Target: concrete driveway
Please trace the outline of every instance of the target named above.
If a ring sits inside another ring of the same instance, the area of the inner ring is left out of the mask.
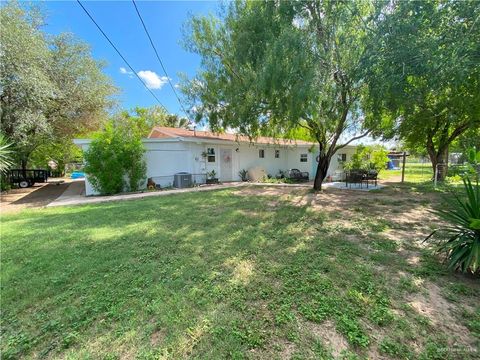
[[[65,194],[72,196],[84,196],[84,180],[73,180],[67,179],[63,184],[53,183],[39,184],[30,188],[22,189],[13,189],[5,193],[1,194],[1,213],[8,213],[20,211],[29,208],[37,208],[44,207],[59,198]]]

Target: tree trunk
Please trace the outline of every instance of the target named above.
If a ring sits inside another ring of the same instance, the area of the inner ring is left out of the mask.
[[[448,147],[446,147],[445,150],[441,151],[440,153],[436,152],[429,153],[429,156],[432,164],[433,176],[432,178],[435,180],[435,175],[438,168],[437,182],[438,181],[444,181],[447,175],[448,167]]]
[[[320,153],[316,173],[314,183],[314,187],[313,187],[315,191],[319,191],[322,190],[322,184],[327,174],[328,169],[330,162],[330,158],[329,156],[325,154],[323,155]]]
[[[21,164],[22,174],[25,179],[26,177],[26,173],[27,163],[27,159],[23,158],[21,160]]]

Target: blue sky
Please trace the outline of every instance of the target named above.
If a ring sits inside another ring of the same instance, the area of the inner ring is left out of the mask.
[[[136,71],[140,73],[169,112],[183,114],[175,96],[169,85],[165,81],[164,74],[145,33],[131,1],[82,1],[82,3]],[[121,92],[119,96],[121,109],[130,109],[136,106],[150,106],[158,103],[135,76],[128,73],[129,69],[88,17],[76,1],[48,1],[42,4],[47,16],[46,32],[53,34],[64,32],[71,32],[84,41],[90,44],[94,58],[106,61],[105,73],[110,76]],[[185,50],[181,44],[183,39],[182,27],[191,15],[214,13],[218,10],[218,2],[210,1],[137,1],[137,6],[144,20],[170,78],[173,84],[178,84],[179,80],[178,73],[185,73],[190,77],[194,76],[200,64],[200,57]],[[181,98],[181,93],[177,91]]]

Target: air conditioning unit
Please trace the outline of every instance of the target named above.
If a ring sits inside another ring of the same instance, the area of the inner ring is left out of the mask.
[[[174,181],[173,186],[176,188],[185,188],[192,187],[193,185],[192,174],[191,174],[187,172],[180,172],[174,175]]]

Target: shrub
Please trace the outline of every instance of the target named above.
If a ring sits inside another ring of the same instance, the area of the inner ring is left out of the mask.
[[[468,177],[463,179],[465,196],[463,198],[454,193],[454,201],[451,201],[448,207],[434,211],[437,215],[451,224],[442,228],[436,229],[424,240],[428,241],[436,235],[441,235],[436,247],[436,251],[445,254],[448,267],[452,269],[475,273],[480,269],[480,191],[477,177],[475,186]]]
[[[121,124],[109,122],[104,130],[96,134],[88,150],[84,152],[85,166],[85,173],[89,176],[89,180],[95,190],[102,194],[113,194],[125,191],[137,191],[146,178],[146,165],[143,157],[145,152],[144,146],[141,140],[140,133],[136,131],[135,125],[128,122]]]
[[[213,171],[207,172],[207,175],[208,179],[215,179],[217,174],[216,174],[215,170],[211,170]]]
[[[388,152],[385,148],[379,145],[367,146],[359,145],[356,150],[356,151],[352,156],[351,160],[344,164],[344,168],[347,170],[356,170],[360,169],[367,170],[371,170],[373,169],[379,172],[380,170],[385,169],[386,164],[389,160],[387,156]]]
[[[476,175],[474,169],[467,164],[457,165],[453,164],[455,165],[449,165],[448,168],[447,176],[450,177],[457,177],[472,176]]]
[[[245,182],[248,181],[248,171],[244,169],[243,169],[239,171],[239,175],[241,179],[241,181]]]
[[[4,135],[0,133],[0,173],[5,174],[8,169],[13,166],[12,157],[13,153],[12,148],[12,143],[10,143]]]
[[[0,173],[0,191],[7,191],[11,189],[11,184],[10,186],[9,180],[6,175],[5,175],[2,173]]]
[[[474,147],[467,152],[468,163],[466,165],[470,170],[464,174],[463,182],[464,186],[464,196],[454,195],[454,201],[450,202],[449,206],[444,209],[434,211],[437,215],[452,225],[436,229],[425,239],[427,241],[437,234],[441,235],[436,248],[437,252],[445,254],[448,267],[452,269],[475,273],[480,269],[480,189],[479,184],[480,150],[478,153]],[[475,184],[472,182],[471,177],[475,178]]]
[[[12,155],[13,157],[13,152],[12,148],[13,146],[4,135],[0,132],[0,191],[6,191],[10,189],[10,185],[8,177],[8,170],[13,166]]]

